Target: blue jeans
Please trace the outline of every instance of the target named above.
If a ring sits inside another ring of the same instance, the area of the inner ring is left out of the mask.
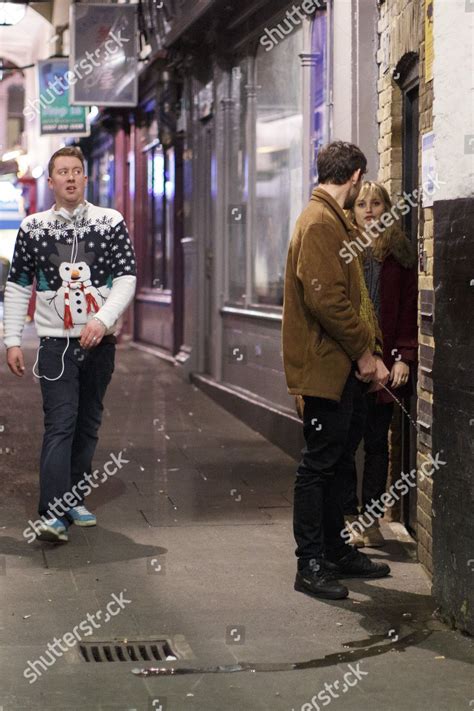
[[[340,535],[344,527],[343,504],[343,480],[344,470],[343,463],[353,415],[354,403],[366,387],[356,379],[353,366],[343,391],[340,402],[321,398],[304,396],[304,413],[303,428],[306,445],[302,452],[302,458],[297,471],[294,494],[293,528],[297,547],[298,569],[302,570],[308,566],[310,560],[325,558],[335,561],[352,550]]]
[[[115,353],[115,338],[108,337],[92,350],[81,349],[78,339],[71,339],[64,357],[64,372],[58,380],[51,381],[41,378],[45,430],[40,461],[40,498],[38,510],[40,515],[57,516],[50,508],[56,498],[62,500],[65,493],[70,492],[76,484],[92,471],[92,460],[98,440],[98,431],[101,423],[104,397],[114,369]],[[46,337],[41,339],[38,363],[38,373],[55,379],[62,371],[62,355],[66,347],[66,339]],[[81,493],[76,488],[78,504],[84,502]]]

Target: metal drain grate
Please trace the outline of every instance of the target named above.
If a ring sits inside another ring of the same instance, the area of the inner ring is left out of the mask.
[[[83,643],[79,645],[80,653],[85,662],[134,662],[145,661],[149,662],[162,661],[173,661],[178,659],[178,655],[173,650],[168,640],[156,640],[152,641],[133,641],[121,642],[117,641],[109,642],[93,642]]]

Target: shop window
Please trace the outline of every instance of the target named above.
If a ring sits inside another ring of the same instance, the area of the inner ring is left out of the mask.
[[[99,194],[99,203],[101,206],[113,208],[114,206],[115,190],[115,161],[113,152],[108,152],[100,159],[100,171]]]
[[[229,112],[229,130],[228,134],[229,154],[228,233],[228,266],[229,280],[228,291],[230,301],[234,303],[244,303],[246,287],[246,209],[248,199],[246,141],[247,106],[248,62],[245,58],[239,66],[233,68],[231,78],[231,104],[233,111]]]
[[[303,192],[303,109],[302,72],[300,56],[303,49],[303,31],[297,30],[267,53],[261,46],[255,57],[247,57],[232,69],[229,108],[226,132],[228,167],[227,213],[227,298],[230,303],[246,305],[282,306],[283,300],[284,274],[288,245],[295,222],[302,208]]]
[[[149,236],[149,251],[152,267],[150,274],[151,283],[147,286],[158,289],[167,290],[172,289],[172,241],[170,237],[173,233],[174,185],[174,149],[165,151],[159,143],[147,149],[147,172],[150,225]]]
[[[259,304],[282,305],[285,262],[291,233],[302,206],[302,149],[303,135],[302,78],[300,56],[303,50],[303,31],[294,32],[269,52],[260,47],[256,60],[256,159],[253,231],[253,302]]]
[[[115,208],[115,162],[112,146],[99,155],[93,156],[88,187],[88,192],[92,203],[102,207],[111,208]]]
[[[316,13],[312,26],[311,45],[312,64],[311,83],[311,144],[312,150],[311,173],[311,183],[313,189],[318,182],[317,165],[317,158],[319,150],[328,141],[327,120],[327,90],[326,86],[327,70],[327,19],[325,11]]]
[[[173,258],[173,241],[172,237],[174,233],[175,184],[175,153],[173,147],[165,152],[165,173],[164,177],[165,205],[165,251],[164,249],[165,261],[166,289],[173,290],[173,270],[172,266]]]

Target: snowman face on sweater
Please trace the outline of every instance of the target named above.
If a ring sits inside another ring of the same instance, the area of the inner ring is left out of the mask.
[[[63,282],[84,282],[90,280],[91,274],[90,268],[84,260],[80,262],[62,262],[59,267],[59,273]]]

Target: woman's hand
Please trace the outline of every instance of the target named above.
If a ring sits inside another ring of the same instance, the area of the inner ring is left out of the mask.
[[[397,388],[406,384],[408,380],[410,371],[409,366],[403,362],[399,361],[394,363],[391,370],[390,377],[391,384],[393,388]]]

